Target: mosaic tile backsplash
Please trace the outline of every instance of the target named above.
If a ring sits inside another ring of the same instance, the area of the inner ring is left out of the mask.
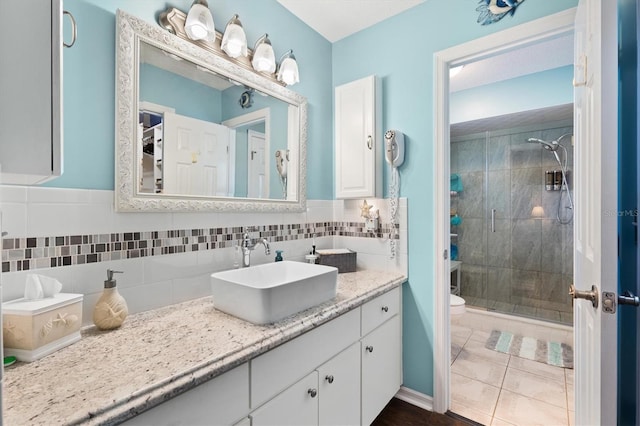
[[[16,238],[6,238],[2,240],[2,272],[14,272],[39,269],[145,257],[225,248],[232,247],[241,240],[245,232],[249,232],[252,238],[266,238],[270,242],[278,242],[329,236],[345,236],[371,238],[388,238],[392,233],[391,224],[383,225],[376,233],[364,231],[365,222],[349,222],[331,221],[310,223],[233,227],[208,228],[82,235]],[[399,239],[398,232],[394,238]]]

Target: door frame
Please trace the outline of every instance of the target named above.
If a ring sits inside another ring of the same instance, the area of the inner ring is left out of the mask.
[[[265,133],[264,133],[249,129],[247,137],[248,150],[247,153],[247,196],[250,198],[269,198],[270,193],[269,180],[269,148]],[[263,141],[264,151],[264,179],[263,183],[264,185],[263,192],[267,192],[261,194],[257,197],[250,197],[249,194],[253,183],[252,180],[256,177],[253,172],[252,165],[253,157],[252,152],[253,154],[252,146],[254,139],[260,139]]]
[[[435,412],[444,413],[450,408],[450,316],[449,311],[450,275],[449,270],[450,262],[448,254],[450,246],[449,215],[450,197],[449,183],[450,165],[449,78],[449,68],[483,59],[501,53],[573,32],[574,28],[575,7],[561,12],[526,23],[434,53],[434,129],[435,151],[435,196],[436,216],[434,233],[436,240],[434,323],[435,334],[434,351],[434,389],[433,408]]]
[[[264,121],[265,129],[265,154],[268,160],[268,155],[270,147],[270,108],[263,108],[246,114],[240,115],[230,119],[224,120],[221,124],[226,126],[233,130],[239,127]],[[230,143],[230,151],[229,159],[230,165],[233,164],[233,167],[229,167],[230,182],[233,182],[233,186],[235,189],[235,175],[236,153],[236,142],[234,138],[233,143]],[[270,167],[269,168],[268,161],[265,170],[265,179],[268,184]],[[270,188],[268,185],[267,189],[270,193]]]

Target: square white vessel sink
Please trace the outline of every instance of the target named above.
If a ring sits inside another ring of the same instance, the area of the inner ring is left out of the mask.
[[[290,261],[281,261],[272,263],[214,273],[211,276],[213,303],[215,308],[219,310],[255,324],[265,324],[274,322],[290,315],[332,299],[336,296],[338,269],[334,267]]]

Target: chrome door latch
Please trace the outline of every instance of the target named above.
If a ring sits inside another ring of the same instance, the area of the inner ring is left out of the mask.
[[[613,314],[616,312],[616,305],[629,305],[637,307],[640,306],[640,297],[636,296],[630,291],[626,291],[621,295],[616,297],[616,292],[603,292],[602,296],[603,300],[603,312]]]

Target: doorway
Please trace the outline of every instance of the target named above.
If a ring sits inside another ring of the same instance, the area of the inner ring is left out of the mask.
[[[450,184],[451,169],[450,164],[451,156],[450,141],[450,92],[449,69],[458,66],[489,58],[502,53],[510,52],[542,42],[570,35],[573,31],[575,10],[569,10],[564,12],[544,18],[461,45],[436,54],[435,61],[436,90],[435,95],[435,114],[436,162],[437,166],[436,179],[436,203],[438,207],[436,217],[437,253],[442,253],[447,259],[451,249],[450,212],[451,205]],[[451,329],[449,312],[450,272],[450,262],[436,262],[436,290],[435,323],[436,334],[435,349],[435,370],[434,411],[443,412],[451,407],[450,393],[451,389]]]

